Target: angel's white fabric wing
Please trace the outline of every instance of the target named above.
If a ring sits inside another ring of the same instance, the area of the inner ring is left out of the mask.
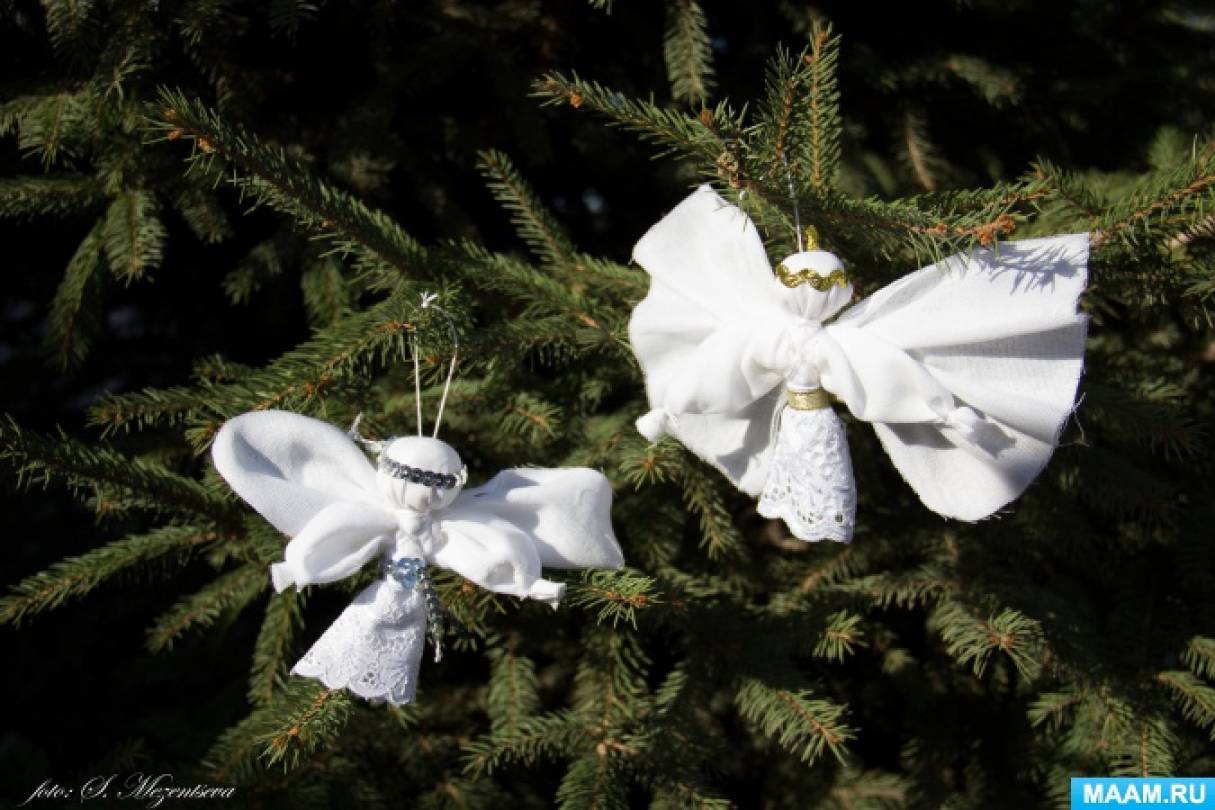
[[[787,319],[772,287],[772,275],[761,239],[749,218],[705,185],[689,196],[641,238],[632,256],[651,276],[651,289],[630,318],[630,342],[644,372],[648,399],[653,410],[638,426],[653,441],[665,430],[751,495],[757,495],[765,483],[771,450],[768,434],[779,398],[767,394],[780,383],[780,377],[754,363],[754,340],[763,325]]]
[[[333,582],[352,575],[377,556],[382,547],[382,538],[395,533],[397,526],[396,518],[386,509],[370,508],[364,503],[340,502],[325,507],[286,545],[283,562],[271,565],[272,582],[277,592],[281,592],[292,585],[301,588],[307,585]]]
[[[343,501],[352,501],[382,508],[375,482],[375,470],[364,454],[346,434],[329,423],[286,411],[267,410],[239,415],[223,425],[213,442],[212,455],[217,470],[235,492],[278,529],[293,537],[326,506]]]
[[[623,565],[624,559],[611,523],[612,492],[610,482],[599,472],[586,468],[516,468],[502,471],[483,486],[462,493],[446,514],[455,517],[473,513],[492,514],[518,527],[533,539],[541,565],[547,567],[567,569],[582,568],[617,568]]]
[[[270,567],[275,590],[333,581],[351,575],[377,554],[380,536],[395,531],[396,519],[385,507],[376,487],[374,468],[354,442],[340,430],[325,422],[289,412],[273,410],[243,414],[228,421],[219,431],[211,451],[217,470],[238,494],[275,527],[292,537],[285,550],[285,561]]]
[[[446,541],[433,557],[436,562],[495,592],[555,602],[562,594],[559,585],[540,578],[541,566],[560,568],[619,568],[624,558],[613,531],[610,514],[612,494],[610,484],[602,474],[586,468],[522,468],[505,470],[481,487],[463,492],[450,507],[439,514],[439,528]]]
[[[870,421],[897,468],[930,509],[966,521],[985,517],[1018,496],[1047,464],[1072,408],[1082,365],[1087,318],[1076,311],[1077,298],[1085,287],[1088,244],[1086,233],[1004,243],[997,248],[955,256],[900,279],[845,312],[826,332],[847,362],[823,358],[823,385],[841,398],[858,417]],[[970,412],[964,422],[916,418],[907,412],[915,396],[885,398],[871,394],[898,390],[927,392],[920,401],[930,403],[938,384]]]

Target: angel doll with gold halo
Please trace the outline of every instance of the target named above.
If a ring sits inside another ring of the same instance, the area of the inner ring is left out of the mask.
[[[651,287],[630,318],[630,341],[644,371],[650,411],[638,420],[638,430],[653,442],[667,432],[726,475],[739,489],[757,498],[760,515],[781,519],[800,539],[850,541],[855,525],[856,491],[844,428],[831,403],[837,399],[859,420],[871,423],[895,466],[928,508],[945,516],[970,521],[984,518],[1018,497],[1047,464],[1072,409],[1083,360],[1087,318],[1075,309],[1086,282],[1088,235],[1080,234],[1002,243],[997,250],[978,249],[909,274],[848,308],[854,289],[838,256],[810,247],[771,267],[757,229],[744,212],[703,185],[648,231],[634,249],[634,259],[651,275]]]

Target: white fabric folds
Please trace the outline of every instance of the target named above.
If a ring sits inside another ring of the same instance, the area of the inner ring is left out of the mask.
[[[668,431],[747,493],[759,497],[773,473],[774,426],[785,401],[784,389],[829,391],[858,419],[872,423],[895,466],[928,507],[945,516],[971,521],[986,517],[1020,495],[1048,462],[1072,408],[1083,361],[1086,319],[1075,307],[1086,282],[1088,234],[1017,241],[952,257],[896,281],[832,319],[851,295],[851,285],[826,283],[829,269],[841,267],[833,255],[819,251],[797,254],[782,262],[789,275],[818,273],[820,283],[790,286],[775,279],[756,229],[745,214],[703,185],[654,226],[636,245],[633,258],[653,277],[649,293],[634,311],[630,324],[631,343],[644,371],[651,412],[639,419],[638,429],[651,440]]]
[[[270,566],[275,590],[345,579],[373,560],[416,559],[450,569],[492,592],[541,600],[556,607],[564,586],[542,578],[541,568],[619,568],[624,561],[611,524],[612,488],[603,474],[583,468],[505,470],[476,490],[441,489],[406,482],[376,468],[350,437],[329,423],[287,412],[269,411],[243,414],[224,424],[211,449],[216,468],[233,490],[279,530],[290,536],[282,562]],[[416,590],[405,589],[388,577],[365,590],[295,668],[294,672],[323,680],[332,688],[347,688],[366,698],[402,703],[412,700],[427,618]],[[441,441],[409,438],[416,454],[419,444],[429,460],[459,457]]]

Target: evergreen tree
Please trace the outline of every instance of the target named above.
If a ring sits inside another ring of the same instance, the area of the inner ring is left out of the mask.
[[[1215,107],[1208,18],[1186,5],[1033,2],[935,9],[879,25],[842,6],[826,13],[780,2],[745,29],[753,12],[672,0],[661,7],[180,1],[0,5],[18,78],[0,105],[9,263],[56,282],[40,304],[45,361],[91,388],[84,426],[70,405],[51,410],[71,431],[51,430],[34,394],[15,394],[0,452],[32,513],[11,543],[51,546],[50,524],[80,534],[62,546],[30,548],[0,603],[6,638],[72,645],[79,626],[49,625],[51,608],[86,620],[90,602],[113,606],[89,627],[121,644],[146,626],[146,650],[116,653],[131,699],[149,698],[129,737],[74,728],[78,755],[40,764],[32,729],[5,740],[7,794],[29,793],[51,768],[174,769],[178,779],[238,785],[239,806],[1033,807],[1066,805],[1069,775],[1205,775],[1215,770],[1215,605],[1210,425],[1215,143],[1203,128]],[[752,215],[776,261],[795,250],[793,208],[846,260],[863,293],[944,255],[1040,234],[1092,233],[1091,283],[1082,305],[1093,319],[1077,420],[1038,482],[996,521],[949,523],[928,512],[897,475],[870,430],[850,423],[859,512],[850,546],[793,541],[709,467],[669,439],[648,447],[632,421],[647,409],[625,326],[648,278],[627,262],[628,247],[694,182],[711,181]],[[584,465],[602,469],[616,486],[615,521],[629,567],[574,575],[561,612],[485,592],[451,573],[437,576],[443,601],[463,627],[442,665],[425,666],[418,703],[399,709],[368,706],[286,671],[373,572],[305,593],[272,594],[266,566],[280,557],[285,539],[228,491],[205,453],[219,425],[249,409],[283,408],[347,425],[360,411],[378,436],[407,432],[416,406],[408,369],[415,351],[423,370],[423,400],[433,412],[451,350],[446,323],[418,303],[434,291],[461,328],[462,362],[443,423],[477,483],[507,465]],[[189,336],[149,354],[123,357],[122,302],[158,299],[140,285],[169,274]],[[37,674],[67,660],[17,660],[33,711],[64,702],[104,702],[104,672],[47,674],[73,694],[38,688]],[[46,506],[65,487],[95,513],[96,527],[54,521]]]

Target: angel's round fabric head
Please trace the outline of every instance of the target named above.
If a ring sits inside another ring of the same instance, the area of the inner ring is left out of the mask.
[[[380,452],[376,477],[379,490],[395,507],[423,512],[444,508],[454,501],[466,481],[467,472],[457,452],[449,445],[438,439],[420,436],[406,436],[390,440]]]
[[[817,322],[822,322],[833,316],[852,299],[853,288],[844,271],[843,265],[837,256],[827,251],[811,250],[793,254],[779,264],[773,282],[779,291],[780,298],[788,309],[796,315]]]

